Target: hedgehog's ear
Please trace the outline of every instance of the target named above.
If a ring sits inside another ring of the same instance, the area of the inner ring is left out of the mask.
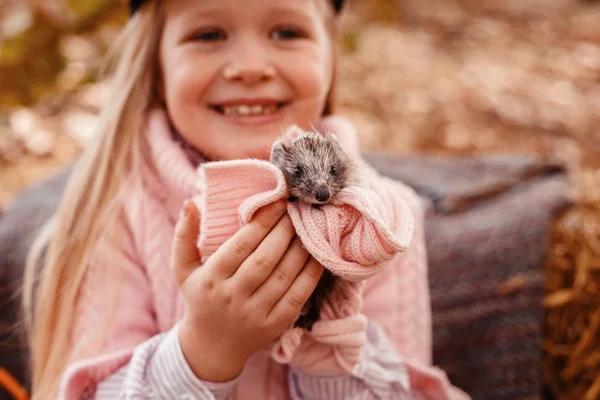
[[[285,137],[288,142],[290,142],[294,139],[306,133],[301,129],[301,128],[294,124],[287,129],[285,133]]]
[[[273,145],[271,149],[270,161],[279,165],[281,160],[284,156],[289,150],[287,146],[280,140],[276,140]]]
[[[337,137],[334,133],[328,131],[328,132],[325,133],[325,137],[326,139],[331,140],[337,144],[341,147],[341,143],[340,143],[338,138]]]

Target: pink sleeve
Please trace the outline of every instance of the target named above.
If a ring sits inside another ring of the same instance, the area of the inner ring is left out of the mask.
[[[172,394],[182,394],[180,398],[211,399],[225,398],[227,392],[231,391],[235,382],[217,385],[207,383],[195,378],[183,356],[178,340],[178,325],[163,333],[158,331],[150,287],[145,268],[141,265],[136,254],[133,236],[121,220],[118,244],[101,238],[95,247],[83,280],[79,299],[75,307],[75,318],[72,332],[68,367],[61,378],[59,400],[76,400],[93,397],[94,390],[100,389],[100,394],[109,392],[108,398],[130,398],[150,399],[173,398]],[[97,332],[103,332],[98,339]],[[98,398],[107,398],[103,395]]]
[[[409,379],[405,366],[386,337],[380,326],[376,322],[370,321],[367,331],[367,341],[362,351],[361,360],[354,370],[353,374],[349,376],[320,376],[309,374],[300,370],[291,369],[288,376],[290,392],[293,400],[346,399],[350,400],[403,399],[411,399]]]
[[[365,289],[363,311],[367,317],[380,323],[401,356],[428,365],[432,363],[432,330],[430,300],[428,280],[427,257],[424,234],[424,212],[418,196],[409,187],[384,177],[374,177],[369,180],[372,184],[372,189],[388,200],[387,209],[393,210],[398,201],[403,201],[411,209],[414,220],[414,228],[411,243],[406,251],[395,256],[382,272],[369,279]]]

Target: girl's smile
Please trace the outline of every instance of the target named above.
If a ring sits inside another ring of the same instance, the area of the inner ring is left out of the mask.
[[[169,116],[174,126],[185,139],[208,159],[268,158],[271,145],[288,126],[295,124],[307,129],[321,117],[332,82],[333,74],[333,9],[329,0],[282,0],[275,2],[268,0],[223,0],[218,2],[205,0],[176,0],[163,3],[165,20],[159,56],[164,98]]]
[[[282,100],[275,98],[261,97],[236,98],[220,102],[209,106],[218,114],[235,124],[244,125],[255,125],[259,126],[268,124],[281,123],[285,111],[285,107],[290,104],[290,101]]]

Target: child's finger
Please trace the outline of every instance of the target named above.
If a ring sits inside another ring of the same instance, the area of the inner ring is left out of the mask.
[[[256,302],[261,309],[265,309],[268,313],[272,309],[286,292],[295,280],[300,272],[304,267],[309,257],[308,251],[304,248],[300,239],[296,236],[279,262],[271,274],[267,279],[252,295],[251,301]]]
[[[290,217],[285,214],[259,245],[255,251],[251,254],[248,257],[231,277],[236,284],[236,288],[242,293],[250,295],[267,280],[285,253],[295,235],[295,230]]]
[[[250,222],[240,228],[233,236],[226,240],[210,258],[210,265],[205,265],[213,273],[225,279],[231,277],[248,256],[253,253],[267,235],[285,213],[287,209],[286,202],[281,200],[263,207],[259,210]]]
[[[315,289],[323,272],[324,268],[321,264],[311,256],[300,273],[287,291],[272,309],[267,318],[272,322],[279,321],[291,321],[296,317]]]
[[[173,270],[178,284],[181,285],[193,271],[196,268],[201,264],[201,256],[196,244],[199,233],[199,212],[194,202],[190,200],[186,200],[175,229],[172,250],[171,267]]]

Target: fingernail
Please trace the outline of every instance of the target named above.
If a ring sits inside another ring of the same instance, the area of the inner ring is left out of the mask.
[[[183,214],[185,218],[188,218],[190,214],[191,208],[191,202],[188,198],[188,200],[185,200],[183,207]]]
[[[283,200],[278,200],[276,204],[276,209],[278,213],[284,213],[287,209],[287,203]]]

